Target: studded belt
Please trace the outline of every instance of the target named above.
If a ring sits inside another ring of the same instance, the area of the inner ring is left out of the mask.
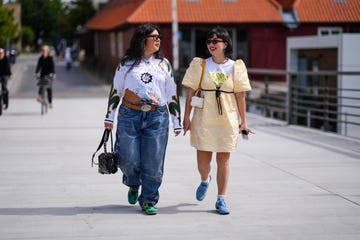
[[[149,104],[145,102],[141,102],[135,103],[128,101],[127,100],[123,98],[122,101],[122,105],[131,109],[132,109],[145,112],[157,110],[157,106]]]

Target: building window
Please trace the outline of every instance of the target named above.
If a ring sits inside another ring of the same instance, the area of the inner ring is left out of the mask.
[[[234,49],[235,55],[235,59],[237,59],[239,58],[245,61],[246,62],[248,62],[248,38],[247,31],[238,29],[236,32],[236,49]]]
[[[116,46],[115,33],[112,32],[110,35],[110,52],[111,56],[116,56]]]
[[[118,57],[121,58],[122,58],[124,54],[124,49],[123,51],[124,47],[123,34],[123,32],[118,32],[117,35],[117,41],[118,53]]]
[[[318,36],[324,36],[337,35],[342,33],[342,28],[340,27],[319,27],[318,30]]]
[[[298,27],[299,25],[299,23],[296,11],[293,9],[291,10],[282,10],[281,13],[283,21],[283,23],[286,27],[290,29],[294,29]]]
[[[222,2],[228,2],[233,3],[238,1],[236,0],[222,0]]]

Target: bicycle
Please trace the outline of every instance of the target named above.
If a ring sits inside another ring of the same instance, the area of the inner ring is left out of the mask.
[[[52,76],[50,75],[45,75],[47,76],[39,77],[38,76],[38,81],[37,85],[40,89],[40,93],[41,99],[40,101],[41,105],[41,115],[43,115],[47,112],[49,104],[47,99],[46,92],[47,88],[52,85]]]

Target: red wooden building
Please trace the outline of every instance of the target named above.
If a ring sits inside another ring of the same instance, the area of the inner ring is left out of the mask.
[[[322,34],[332,34],[337,32],[344,33],[360,33],[360,0],[354,0],[177,0],[177,8],[179,28],[179,56],[180,68],[186,68],[191,59],[196,56],[206,56],[205,36],[207,31],[217,25],[227,28],[232,36],[235,51],[232,58],[243,58],[249,68],[286,69],[286,38],[292,36],[302,36]],[[92,19],[86,25],[87,32],[84,36],[83,43],[87,58],[95,61],[102,69],[113,72],[129,44],[130,39],[134,29],[139,24],[149,22],[159,24],[164,38],[162,42],[162,51],[168,59],[172,61],[171,0],[110,0],[106,6]]]

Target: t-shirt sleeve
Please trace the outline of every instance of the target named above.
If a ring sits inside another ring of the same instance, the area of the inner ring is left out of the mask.
[[[121,99],[124,86],[124,68],[119,65],[115,73],[112,86],[111,87],[108,100],[108,105],[106,114],[104,122],[108,123],[112,123],[114,122],[115,114],[117,108],[119,104]]]
[[[180,104],[179,99],[177,92],[177,86],[174,79],[172,67],[170,63],[167,59],[164,59],[165,66],[161,66],[166,72],[166,91],[168,107],[172,121],[174,131],[180,130],[182,129],[181,122]]]
[[[195,90],[198,89],[200,83],[202,71],[202,63],[204,60],[205,59],[195,57],[197,58],[193,58],[193,59],[190,64],[186,71],[182,81],[182,85],[188,87],[189,87]]]
[[[242,60],[239,59],[235,61],[234,68],[234,92],[242,92],[251,90],[251,87],[250,82],[248,76],[247,70],[245,64]]]

